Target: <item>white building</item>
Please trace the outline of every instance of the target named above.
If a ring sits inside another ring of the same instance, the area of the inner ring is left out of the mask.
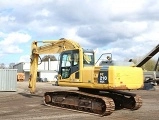
[[[38,65],[38,68],[37,77],[43,80],[46,79],[44,80],[51,81],[56,81],[56,80],[55,76],[57,75],[58,67],[58,62],[60,61],[50,61],[48,62],[42,62],[42,63]],[[24,73],[25,75],[25,80],[29,80],[30,70],[30,62],[21,62],[19,63],[14,65],[13,68],[13,69],[17,69],[17,73]]]

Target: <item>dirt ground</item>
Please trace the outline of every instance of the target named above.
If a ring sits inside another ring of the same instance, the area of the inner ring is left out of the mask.
[[[45,106],[43,103],[43,96],[44,92],[54,90],[65,90],[76,89],[78,88],[74,88],[64,87],[54,86],[50,83],[37,83],[37,91],[35,95],[31,95],[29,92],[28,86],[28,82],[18,82],[17,85],[17,91],[15,92],[0,92],[0,120],[98,120],[106,120],[104,119],[111,120],[158,120],[159,118],[159,86],[157,86],[155,91],[137,90],[132,91],[130,92],[136,93],[142,97],[143,101],[143,106],[138,110],[134,111],[126,110],[126,109],[114,111],[111,115],[102,117],[83,113],[81,113],[73,111],[65,110],[57,108]]]

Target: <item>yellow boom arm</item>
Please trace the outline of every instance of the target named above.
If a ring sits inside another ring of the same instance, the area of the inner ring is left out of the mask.
[[[53,40],[39,41],[40,42],[44,44],[45,45],[38,46],[38,41],[37,41],[32,42],[31,52],[30,71],[29,84],[30,92],[33,93],[34,93],[36,88],[36,82],[38,66],[38,59],[40,54],[55,54],[60,53],[66,50],[69,50],[78,49],[82,47],[77,43],[71,40],[63,39],[59,39],[61,40]]]

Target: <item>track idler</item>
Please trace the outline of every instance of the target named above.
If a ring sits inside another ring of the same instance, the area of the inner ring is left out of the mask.
[[[127,108],[125,109],[135,110],[139,109],[142,105],[142,101],[141,97],[133,93],[131,93],[120,91],[110,90],[105,92],[109,92],[107,93],[102,93],[103,96],[109,97],[113,99],[115,104],[115,109],[120,109]]]

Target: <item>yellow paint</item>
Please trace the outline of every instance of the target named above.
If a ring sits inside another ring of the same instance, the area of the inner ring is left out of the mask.
[[[109,89],[115,89],[124,86],[128,89],[138,89],[142,87],[143,87],[143,72],[141,68],[135,67],[124,67],[116,66],[113,66],[109,67]]]
[[[75,42],[70,40],[62,39],[63,40],[47,41],[47,44],[46,44],[42,46],[38,46],[36,41],[32,43],[31,55],[30,70],[29,86],[31,94],[32,93],[34,93],[36,88],[36,83],[38,64],[38,58],[40,54],[47,54],[60,53],[67,50],[73,50],[78,49],[79,51],[79,72],[79,78],[75,78],[75,73],[73,73],[70,77],[66,79],[62,79],[61,75],[57,75],[59,79],[58,82],[60,86],[76,87],[89,88],[105,90],[110,89],[121,89],[125,90],[132,89],[138,89],[142,87],[143,87],[143,72],[141,68],[139,68],[131,66],[123,67],[125,66],[111,66],[107,69],[105,69],[105,71],[107,70],[108,71],[108,75],[107,80],[108,80],[108,84],[104,84],[98,83],[98,77],[99,73],[101,70],[102,66],[84,66],[83,63],[83,50],[78,43]]]
[[[104,90],[111,89],[119,89],[123,90],[134,89],[138,89],[142,87],[143,87],[143,72],[141,68],[133,67],[128,67],[130,66],[125,67],[115,66],[110,66],[108,70],[108,84],[99,84],[97,80],[94,80],[99,76],[94,76],[93,68],[89,67],[87,69],[83,69],[82,75],[83,81],[82,83],[64,82],[59,81],[59,85],[62,86],[82,87],[87,88],[91,88]],[[87,81],[91,79],[91,82],[89,82]]]

